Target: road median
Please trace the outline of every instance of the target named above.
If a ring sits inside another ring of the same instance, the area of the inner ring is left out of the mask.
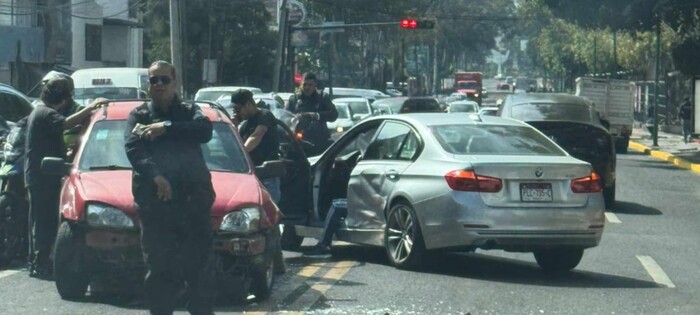
[[[658,159],[663,160],[672,164],[680,168],[690,170],[700,174],[700,164],[692,163],[674,155],[673,154],[658,150],[654,150],[646,146],[639,143],[633,141],[629,141],[629,148],[634,151],[640,152]]]

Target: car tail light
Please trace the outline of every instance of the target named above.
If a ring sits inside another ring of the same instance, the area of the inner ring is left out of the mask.
[[[295,135],[295,139],[299,141],[301,141],[303,138],[303,132],[301,131],[297,132]]]
[[[487,192],[492,193],[499,192],[502,188],[502,182],[500,179],[496,178],[478,175],[472,170],[456,170],[450,172],[445,175],[445,178],[450,188],[454,190],[461,191]]]
[[[602,184],[600,178],[598,174],[593,171],[590,176],[585,177],[572,180],[571,185],[571,190],[575,193],[591,193],[600,192],[602,189]]]

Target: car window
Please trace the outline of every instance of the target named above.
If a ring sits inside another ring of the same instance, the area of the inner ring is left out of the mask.
[[[451,112],[477,112],[475,104],[463,103],[453,103],[449,105],[450,111]]]
[[[231,94],[231,92],[217,91],[202,91],[197,93],[195,101],[215,101],[225,94]]]
[[[501,155],[548,155],[561,156],[566,154],[548,138],[537,132],[534,128],[525,126],[477,126],[461,124],[431,126],[432,133],[445,151],[454,154],[478,154]]]
[[[30,104],[24,99],[18,96],[12,94],[6,93],[0,93],[0,114],[6,121],[16,122],[22,118],[30,114],[32,108]]]
[[[351,110],[354,114],[369,114],[370,112],[366,102],[349,102],[348,104]]]
[[[419,142],[418,138],[414,132],[410,132],[406,138],[400,150],[399,157],[397,157],[401,160],[413,160],[417,156],[418,152]]]
[[[399,154],[405,139],[411,133],[411,129],[406,125],[394,122],[387,122],[382,128],[374,142],[371,143],[368,148],[365,156],[365,160],[383,160],[400,159]]]
[[[92,168],[103,168],[107,167],[124,168],[132,168],[124,148],[124,130],[127,124],[125,120],[106,120],[96,122],[89,135],[79,162],[79,170],[88,171]],[[202,145],[202,152],[209,171],[244,173],[249,172],[246,156],[231,127],[227,123],[215,122],[213,126],[212,139],[207,143]]]
[[[134,99],[138,99],[141,95],[141,90],[137,88],[119,87],[100,87],[96,88],[76,88],[74,94],[74,98],[80,100],[95,99],[101,97],[113,100]]]
[[[343,103],[337,103],[339,104],[334,104],[336,108],[338,115],[337,119],[350,119],[348,112],[348,109],[347,104]]]
[[[435,99],[426,98],[424,99],[409,99],[404,102],[401,108],[400,112],[403,113],[429,112],[443,112],[439,104]]]
[[[368,147],[378,128],[379,127],[374,127],[367,130],[354,135],[354,138],[348,142],[344,148],[340,151],[339,156],[343,156],[359,150],[364,157]]]
[[[587,105],[571,104],[555,104],[529,103],[527,104],[523,104],[515,105],[511,108],[510,113],[512,118],[524,121],[559,120],[586,122],[593,122],[593,111]]]

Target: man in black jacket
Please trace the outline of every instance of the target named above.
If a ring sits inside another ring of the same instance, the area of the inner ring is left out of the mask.
[[[681,105],[677,116],[681,119],[681,126],[682,126],[684,142],[686,143],[690,142],[692,134],[692,106],[689,97],[685,97],[684,101]]]
[[[307,154],[311,156],[317,155],[323,152],[330,144],[330,133],[325,122],[333,122],[337,119],[338,115],[336,108],[328,96],[317,91],[317,79],[315,74],[311,73],[306,73],[302,82],[301,93],[296,94],[291,97],[286,107],[287,110],[295,114],[299,121],[297,129],[301,129],[303,133],[303,139],[315,145]]]
[[[149,68],[149,90],[152,100],[137,107],[130,113],[125,134],[127,155],[133,167],[132,191],[141,223],[141,244],[147,271],[144,283],[146,302],[152,314],[172,314],[184,280],[186,284],[187,309],[192,314],[211,314],[215,295],[211,222],[210,213],[215,196],[210,173],[202,156],[201,145],[212,138],[212,124],[197,105],[183,104],[175,93],[176,74],[173,66],[165,61],[156,61]]]

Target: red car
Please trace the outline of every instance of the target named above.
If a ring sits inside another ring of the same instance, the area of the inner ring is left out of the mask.
[[[57,158],[46,158],[42,164],[42,172],[66,175],[62,189],[60,204],[60,225],[55,245],[54,269],[56,286],[61,297],[67,300],[83,297],[89,284],[103,280],[129,279],[139,284],[143,279],[144,271],[139,239],[139,219],[135,209],[131,188],[132,176],[131,165],[124,150],[124,133],[130,111],[143,101],[121,101],[113,102],[94,113],[84,132],[83,139],[73,164]],[[211,225],[215,232],[214,241],[217,278],[219,282],[219,294],[229,301],[244,299],[251,293],[261,301],[269,296],[275,271],[282,261],[278,223],[282,214],[256,176],[265,173],[274,173],[281,168],[274,163],[255,168],[243,149],[241,137],[223,109],[210,104],[199,103],[202,110],[214,124],[212,140],[202,146],[204,157],[211,174],[216,198],[211,210]]]

